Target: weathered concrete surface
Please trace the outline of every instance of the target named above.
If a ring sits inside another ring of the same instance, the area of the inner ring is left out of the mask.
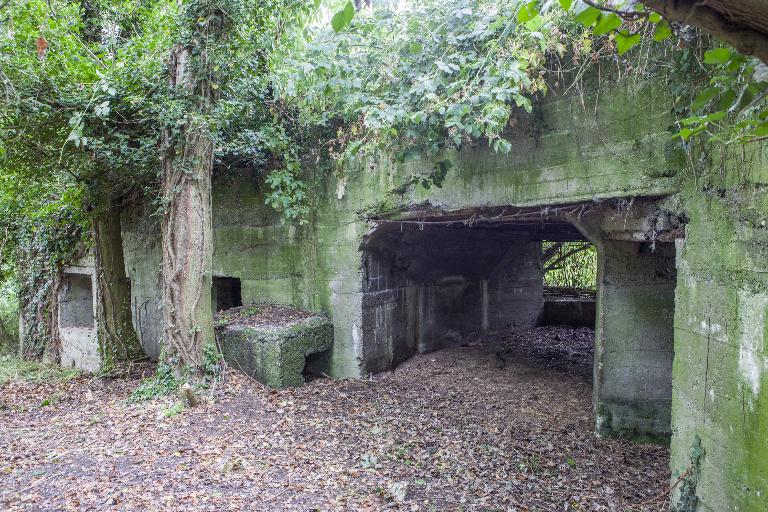
[[[568,216],[596,247],[598,259],[597,279],[595,363],[593,384],[596,430],[602,436],[619,436],[640,439],[668,440],[671,433],[672,368],[674,353],[673,345],[674,297],[676,282],[675,249],[672,239],[682,235],[678,218],[667,211],[663,201],[644,199],[625,204],[602,205],[582,214]]]
[[[224,325],[216,327],[217,340],[225,360],[232,367],[240,370],[266,385],[275,388],[293,387],[302,385],[305,381],[302,373],[307,363],[307,356],[324,352],[330,349],[333,342],[333,325],[324,318],[312,317],[287,326],[255,327],[240,325]]]
[[[652,85],[635,82],[577,97],[560,97],[536,107],[537,116],[512,135],[513,149],[509,155],[495,155],[482,146],[444,155],[452,164],[442,188],[411,187],[402,195],[389,193],[411,175],[431,172],[432,162],[396,164],[385,157],[335,169],[318,169],[309,180],[312,214],[306,227],[290,226],[265,205],[259,177],[245,172],[218,176],[214,192],[214,275],[241,278],[243,302],[273,301],[327,314],[335,325],[329,372],[334,377],[356,377],[397,362],[403,355],[417,351],[431,321],[428,308],[404,306],[410,304],[447,303],[478,292],[480,279],[446,281],[418,287],[395,286],[366,290],[366,261],[360,248],[372,227],[363,213],[430,203],[447,211],[493,205],[558,205],[618,198],[682,195],[668,209],[688,216],[685,244],[679,244],[675,298],[672,404],[672,469],[680,474],[688,467],[691,444],[699,437],[706,452],[696,488],[701,510],[767,510],[768,406],[765,322],[768,282],[765,269],[768,215],[766,149],[760,158],[687,158],[669,135],[670,101],[664,94],[665,81],[656,79]],[[660,391],[668,392],[669,334],[659,320],[671,314],[670,283],[653,275],[657,264],[641,264],[644,257],[615,244],[606,251],[603,293],[600,298],[602,331],[597,403],[609,404],[612,418],[602,424],[621,430],[669,428]],[[156,354],[159,320],[159,256],[157,230],[146,213],[134,215],[126,230],[126,262],[132,282],[135,320],[147,352]],[[615,216],[593,236],[613,241],[653,243],[655,231],[673,221],[664,211],[631,217]],[[648,402],[653,413],[645,416],[637,407],[621,408],[626,398],[629,404]],[[657,334],[655,341],[641,337],[646,321]],[[484,321],[475,308],[484,302],[472,300],[466,313]],[[672,250],[665,249],[664,268]]]
[[[154,359],[160,356],[160,342],[162,330],[161,293],[162,280],[161,267],[160,233],[158,217],[151,215],[152,211],[148,205],[139,205],[124,212],[121,222],[123,229],[123,239],[126,273],[130,279],[131,289],[132,319],[138,336],[146,354]]]
[[[101,358],[99,352],[97,337],[96,314],[94,298],[96,292],[93,277],[93,267],[81,262],[83,264],[65,268],[59,290],[58,305],[58,322],[59,338],[61,343],[60,358],[61,365],[65,367],[73,367],[92,372],[98,371],[101,366]]]
[[[676,292],[675,339],[675,360],[673,372],[672,461],[673,476],[684,472],[691,462],[691,448],[700,440],[704,455],[699,462],[695,489],[700,511],[768,511],[768,344],[765,337],[768,332],[768,203],[765,191],[768,184],[768,155],[763,148],[763,154],[756,153],[727,163],[723,171],[710,174],[702,185],[706,190],[690,185],[684,195],[691,220],[686,229],[686,239],[678,244],[678,284]]]
[[[540,243],[520,238],[501,229],[459,228],[436,225],[417,226],[409,224],[385,223],[367,236],[363,245],[363,285],[361,335],[364,340],[360,359],[366,372],[377,372],[389,369],[413,355],[461,343],[469,334],[493,330],[517,330],[532,327],[538,322],[543,304],[543,280]]]
[[[654,246],[629,242],[602,242],[598,250],[598,311],[594,389],[597,432],[603,435],[644,436],[668,436],[671,432],[671,405],[675,271],[674,245],[670,243],[658,243]]]
[[[214,275],[240,278],[243,303],[268,301],[326,313],[336,325],[330,371],[335,377],[360,376],[366,371],[363,326],[362,256],[358,248],[372,227],[358,212],[428,201],[447,210],[493,205],[551,205],[608,198],[668,194],[678,191],[677,173],[680,159],[665,130],[669,120],[663,88],[657,85],[608,88],[593,96],[557,98],[537,106],[537,114],[524,121],[525,128],[510,134],[515,149],[508,155],[495,154],[482,145],[443,155],[453,164],[441,188],[415,186],[399,197],[390,192],[404,183],[411,174],[432,172],[432,162],[397,164],[383,157],[334,171],[320,169],[309,183],[313,212],[306,227],[290,225],[264,203],[263,181],[253,174],[238,172],[217,175],[214,185]],[[126,266],[131,277],[135,322],[147,352],[156,356],[159,336],[159,287],[160,255],[156,224],[146,208],[125,215]],[[658,110],[648,108],[649,103],[660,105]]]

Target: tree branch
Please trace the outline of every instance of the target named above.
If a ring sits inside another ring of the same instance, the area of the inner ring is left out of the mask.
[[[765,63],[768,63],[768,32],[759,30],[748,26],[737,19],[731,19],[717,9],[698,0],[640,0],[648,8],[659,13],[668,20],[687,24],[703,30],[731,45],[743,54],[757,57]],[[768,4],[763,14],[768,15]],[[759,17],[759,13],[753,13],[753,17]]]
[[[636,20],[642,18],[648,18],[650,14],[646,11],[628,11],[618,10],[604,5],[598,4],[590,0],[583,0],[586,4],[599,10],[616,14],[624,19],[631,20]]]
[[[572,250],[562,255],[544,269],[545,272],[550,271],[556,269],[558,264],[571,256],[588,249],[592,245],[586,244],[582,245],[582,246]]]

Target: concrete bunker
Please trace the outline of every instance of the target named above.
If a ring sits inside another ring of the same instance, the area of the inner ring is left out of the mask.
[[[61,344],[61,366],[75,367],[88,371],[97,371],[100,366],[100,357],[98,351],[97,335],[94,298],[95,294],[92,276],[90,269],[68,268],[63,275],[58,296],[58,327]]]
[[[674,244],[662,237],[652,242],[638,242],[638,233],[609,231],[606,222],[613,219],[614,209],[580,205],[557,208],[513,208],[474,209],[455,212],[417,211],[379,220],[361,247],[363,275],[361,360],[367,373],[389,370],[413,355],[471,341],[488,334],[523,331],[543,324],[568,325],[575,321],[552,310],[546,316],[542,258],[542,241],[576,241],[593,243],[597,250],[597,290],[594,314],[595,341],[593,389],[596,430],[604,436],[667,438],[670,433],[673,345],[674,290],[676,281]]]

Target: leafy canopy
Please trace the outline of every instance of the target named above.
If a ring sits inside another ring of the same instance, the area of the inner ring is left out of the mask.
[[[486,138],[496,151],[508,152],[512,147],[502,134],[517,110],[531,112],[533,96],[547,89],[544,77],[547,55],[563,55],[570,34],[562,12],[553,11],[520,17],[522,3],[516,0],[489,1],[451,0],[432,0],[385,5],[360,12],[343,25],[337,22],[351,4],[334,15],[330,26],[309,26],[306,45],[283,54],[274,78],[275,87],[286,103],[298,111],[300,125],[326,127],[337,130],[330,143],[332,157],[342,160],[376,148],[392,149],[401,160],[417,154],[435,154],[447,147],[459,147],[471,139]]]

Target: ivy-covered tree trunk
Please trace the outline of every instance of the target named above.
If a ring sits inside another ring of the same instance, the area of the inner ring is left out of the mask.
[[[17,350],[18,350],[16,336],[14,333],[10,332],[1,316],[0,319],[0,354],[16,354]]]
[[[169,61],[170,84],[177,98],[183,99],[186,106],[183,119],[164,132],[162,147],[162,187],[165,209],[162,226],[163,286],[163,338],[167,356],[177,365],[178,373],[189,370],[192,380],[202,375],[203,347],[214,340],[211,300],[212,236],[211,203],[211,178],[214,153],[214,143],[206,122],[216,100],[216,90],[211,53],[224,32],[225,13],[213,2],[190,3],[186,17],[191,36],[189,41],[174,48]]]
[[[135,360],[143,356],[143,351],[132,322],[130,282],[125,271],[120,214],[120,210],[110,203],[105,212],[94,219],[96,287],[96,308],[99,346],[103,368],[111,368],[117,363]]]
[[[58,362],[59,354],[58,309],[58,295],[60,280],[58,267],[50,264],[48,251],[38,246],[40,242],[33,234],[21,243],[18,255],[18,275],[20,280],[19,303],[19,356],[26,360]]]

